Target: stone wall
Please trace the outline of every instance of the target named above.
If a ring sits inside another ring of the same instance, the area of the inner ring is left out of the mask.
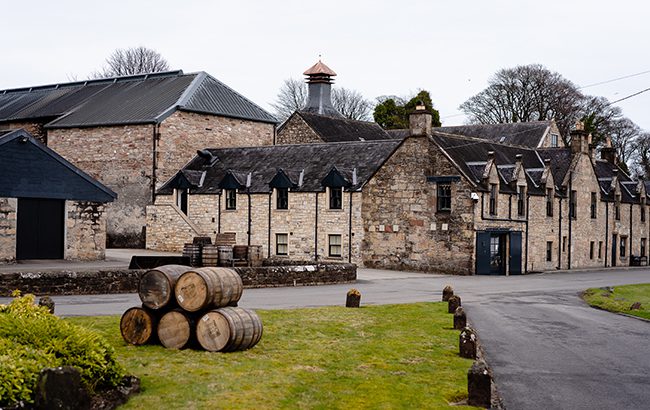
[[[66,225],[65,260],[105,260],[106,232],[105,205],[99,203],[79,201],[66,201]]]
[[[318,264],[312,265],[282,266],[255,267],[234,268],[241,277],[245,288],[249,288],[262,287],[318,285],[338,283],[350,283],[356,281],[357,273],[356,275],[357,267],[353,264],[339,264],[335,263],[325,264]]]
[[[45,122],[37,122],[33,121],[31,122],[13,122],[0,125],[0,130],[9,129],[13,130],[20,129],[24,129],[36,138],[40,142],[47,145],[47,133],[44,127]]]
[[[0,263],[14,262],[16,257],[16,216],[17,200],[13,198],[0,198]]]
[[[277,145],[284,144],[321,143],[323,142],[319,136],[298,114],[294,113],[286,122],[278,132],[276,141]]]
[[[361,193],[344,193],[342,210],[329,210],[329,198],[327,192],[289,192],[289,210],[276,210],[275,194],[250,194],[251,229],[250,234],[250,245],[262,245],[264,257],[276,257],[276,234],[287,234],[288,244],[288,255],[279,257],[297,260],[314,260],[317,252],[318,260],[335,262],[350,261],[355,263],[360,262],[360,250],[363,234],[361,215]],[[210,236],[214,240],[217,232],[226,233],[235,233],[237,244],[248,245],[248,206],[249,196],[244,192],[238,192],[235,210],[225,210],[225,199],[220,195],[189,195],[187,216],[182,214],[178,208],[173,205],[174,199],[171,195],[157,196],[155,205],[147,208],[147,249],[182,251],[183,243],[191,241],[193,236]],[[341,235],[341,257],[329,257],[329,235]],[[315,245],[316,201],[318,196],[318,241]],[[350,222],[350,195],[352,195],[352,238],[349,234]],[[351,238],[352,258],[348,258]],[[271,226],[269,231],[269,210],[271,218]]]
[[[462,179],[452,183],[452,212],[436,212],[436,184],[427,182],[428,175],[459,175],[458,171],[427,137],[409,137],[368,183],[364,189],[363,216],[365,234],[362,249],[362,257],[365,266],[381,268],[415,270],[445,273],[468,274],[473,273],[474,255],[473,204],[470,198],[471,187]]]

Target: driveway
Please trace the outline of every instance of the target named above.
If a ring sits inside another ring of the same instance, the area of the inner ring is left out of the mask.
[[[278,309],[345,304],[345,293],[353,286],[362,292],[362,304],[389,304],[440,300],[442,287],[450,283],[461,297],[471,323],[477,330],[507,409],[633,409],[650,408],[650,323],[589,308],[578,296],[580,291],[592,287],[650,282],[650,269],[629,269],[556,273],[506,277],[473,276],[463,277],[365,269],[359,269],[357,284],[325,286],[245,289],[240,306],[258,309]],[[140,304],[136,294],[54,297],[57,313],[63,316],[121,314],[129,307]],[[0,298],[0,304],[8,300]]]

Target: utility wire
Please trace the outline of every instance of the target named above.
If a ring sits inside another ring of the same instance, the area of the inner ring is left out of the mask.
[[[650,91],[650,88],[646,88],[646,89],[640,91],[622,98],[611,102],[607,105],[612,105],[616,103],[620,102],[638,95],[644,93],[648,91]]]
[[[606,84],[624,79],[625,79],[645,74],[650,73],[650,70],[649,70],[637,73],[616,78],[595,83],[586,85],[581,87],[578,87],[578,89],[583,89],[600,85]]]

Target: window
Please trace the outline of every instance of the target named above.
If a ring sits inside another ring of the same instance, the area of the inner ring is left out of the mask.
[[[596,219],[597,217],[597,193],[593,192],[591,192],[591,217],[592,219]]]
[[[558,147],[558,134],[551,134],[551,147]]]
[[[562,241],[562,252],[566,252],[567,238],[566,236],[563,236]]]
[[[595,249],[595,243],[596,242],[592,241],[590,243],[590,259],[594,259]]]
[[[616,220],[620,220],[620,194],[617,194],[615,198],[615,218]]]
[[[547,193],[546,198],[546,214],[549,218],[553,216],[553,189],[551,188],[547,188],[546,193]]]
[[[276,208],[279,209],[284,210],[288,209],[288,188],[276,188]]]
[[[329,208],[332,209],[342,209],[342,187],[330,187],[329,190]]]
[[[645,222],[646,218],[646,207],[645,198],[642,198],[641,200],[640,213],[640,220],[641,222]]]
[[[188,190],[186,189],[180,189],[176,190],[176,204],[179,209],[186,215],[188,215]]]
[[[329,235],[329,251],[328,253],[330,257],[342,257],[341,235]]]
[[[518,216],[522,217],[525,216],[525,187],[521,186],[518,186],[517,189],[518,190],[517,195],[517,208]]]
[[[451,184],[447,183],[439,183],[437,186],[437,211],[451,211]]]
[[[489,214],[492,215],[496,215],[497,213],[497,186],[496,184],[492,184],[490,185],[489,206]]]
[[[626,256],[626,247],[627,237],[621,237],[620,242],[620,257],[622,258]]]
[[[236,196],[237,194],[235,189],[227,189],[226,191],[225,189],[226,201],[226,210],[235,210],[236,208]]]
[[[646,238],[641,238],[640,245],[640,255],[641,257],[645,257],[646,255]]]
[[[288,234],[284,233],[280,233],[276,234],[276,255],[288,255]]]
[[[573,219],[577,219],[577,214],[576,210],[577,206],[577,194],[576,190],[572,190],[570,193],[569,204],[569,217]]]
[[[602,254],[603,242],[601,241],[599,241],[598,246],[598,259],[602,259]]]
[[[546,260],[547,262],[551,262],[552,260],[552,246],[553,242],[551,241],[547,241],[546,244]]]

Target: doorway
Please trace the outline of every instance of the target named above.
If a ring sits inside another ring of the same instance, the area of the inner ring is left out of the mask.
[[[476,274],[481,275],[505,275],[507,271],[511,275],[522,274],[522,233],[518,231],[495,230],[493,231],[477,231],[476,256]]]
[[[39,259],[64,259],[64,220],[65,200],[49,199],[19,198],[17,212],[16,260]]]

